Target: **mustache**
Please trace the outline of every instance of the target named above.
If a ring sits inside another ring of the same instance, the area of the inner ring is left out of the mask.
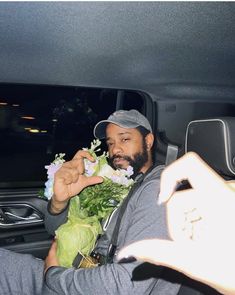
[[[111,163],[112,162],[113,163],[115,159],[120,159],[125,160],[130,162],[132,159],[128,156],[122,155],[124,156],[119,155],[115,155],[113,156],[109,159]]]

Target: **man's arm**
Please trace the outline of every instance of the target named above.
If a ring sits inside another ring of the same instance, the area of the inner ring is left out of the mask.
[[[49,233],[54,234],[55,230],[62,224],[67,220],[68,209],[69,201],[72,197],[80,193],[85,187],[99,183],[103,182],[103,178],[98,176],[94,176],[88,177],[84,175],[84,159],[88,159],[90,161],[94,161],[94,159],[89,152],[84,150],[79,150],[75,155],[72,160],[64,163],[59,170],[55,173],[53,189],[54,193],[51,199],[48,204],[48,209],[45,215],[45,227]]]
[[[155,285],[156,281],[154,278],[150,278],[141,280],[132,280],[133,271],[142,263],[137,262],[126,264],[118,264],[114,258],[114,263],[105,265],[91,269],[77,269],[71,268],[67,269],[62,267],[53,267],[49,268],[46,274],[45,279],[47,285],[52,292],[63,294],[79,295],[92,294],[119,294],[149,294]],[[145,238],[160,237],[162,238],[167,236],[166,226],[164,221],[165,215],[165,210],[163,205],[158,205],[156,201],[156,181],[151,183],[137,196],[133,196],[128,206],[122,221],[118,243],[118,248],[137,240]],[[176,285],[176,291],[180,288]],[[169,286],[171,283],[165,283]],[[159,271],[159,268],[155,268]]]
[[[234,254],[235,242],[234,233],[235,218],[234,214],[235,208],[235,188],[231,182],[227,182],[221,177],[205,162],[195,153],[191,152],[186,154],[166,168],[162,175],[161,184],[161,190],[162,202],[166,203],[168,214],[167,218],[168,220],[169,231],[172,237],[171,241],[159,239],[142,240],[126,247],[117,255],[119,259],[131,257],[158,265],[161,265],[172,268],[185,274],[189,277],[208,285],[218,290],[222,294],[235,295],[235,277],[234,272],[235,258]],[[187,178],[193,189],[175,191],[176,184]],[[194,212],[194,217],[201,217],[194,219],[186,218],[187,212]],[[185,232],[186,224],[191,222],[190,231]]]
[[[56,230],[59,226],[67,221],[68,211],[68,205],[59,213],[57,214],[53,213],[51,209],[51,201],[49,201],[48,204],[47,208],[47,212],[45,213],[44,222],[45,227],[48,233],[52,234],[50,235],[55,235],[55,232]]]

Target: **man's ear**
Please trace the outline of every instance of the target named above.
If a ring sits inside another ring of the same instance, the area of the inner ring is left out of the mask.
[[[148,133],[145,138],[147,149],[147,150],[151,150],[152,147],[154,142],[154,135],[152,133]]]

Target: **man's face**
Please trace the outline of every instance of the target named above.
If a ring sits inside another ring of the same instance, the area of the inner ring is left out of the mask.
[[[137,129],[133,128],[123,128],[111,123],[107,125],[106,132],[106,142],[108,147],[110,164],[113,168],[118,169],[116,168],[126,169],[129,165],[133,167],[134,171],[134,174],[138,173],[144,165],[148,160],[148,155],[145,141],[142,135]]]

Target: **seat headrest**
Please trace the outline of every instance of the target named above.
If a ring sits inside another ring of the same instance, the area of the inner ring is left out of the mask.
[[[220,118],[197,120],[192,121],[188,124],[186,133],[185,148],[185,152],[193,151],[197,153],[213,168],[220,174],[225,176],[234,178],[235,174],[235,117],[220,117]]]

